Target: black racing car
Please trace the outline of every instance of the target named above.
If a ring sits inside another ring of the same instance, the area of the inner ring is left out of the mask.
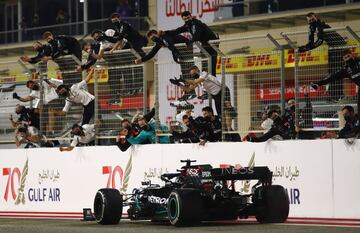
[[[233,220],[250,216],[255,216],[259,223],[282,223],[287,219],[289,211],[289,200],[285,189],[279,185],[272,185],[272,173],[267,167],[215,168],[208,164],[202,165],[192,165],[192,160],[183,160],[187,164],[181,168],[178,173],[167,173],[162,175],[161,179],[165,182],[164,186],[148,184],[146,188],[138,189],[134,189],[132,194],[123,195],[116,189],[100,189],[95,196],[94,205],[94,212],[96,221],[100,224],[116,224],[120,221],[123,209],[123,206],[128,206],[128,215],[131,220],[137,220],[168,221],[175,226],[182,226],[198,224],[202,221]],[[235,180],[259,180],[251,189],[251,194],[243,194],[235,190]]]

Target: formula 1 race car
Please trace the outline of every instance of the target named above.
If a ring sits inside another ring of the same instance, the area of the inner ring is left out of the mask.
[[[249,216],[256,216],[257,221],[261,223],[282,223],[287,219],[289,211],[289,201],[288,196],[284,188],[279,185],[272,185],[272,173],[267,167],[215,168],[208,164],[202,165],[193,165],[191,160],[181,160],[187,164],[181,168],[178,173],[166,173],[161,175],[161,179],[165,182],[164,186],[149,184],[144,188],[133,190],[132,194],[123,195],[116,189],[100,189],[96,194],[94,202],[94,212],[96,221],[100,224],[116,224],[120,221],[123,209],[123,206],[128,206],[128,215],[131,220],[169,221],[173,226],[181,226],[194,225],[198,224],[202,221],[235,220],[239,218],[246,218]],[[253,187],[252,185],[251,193],[243,194],[235,190],[235,180],[259,180]]]

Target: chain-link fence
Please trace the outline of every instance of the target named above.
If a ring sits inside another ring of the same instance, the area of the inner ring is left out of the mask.
[[[26,121],[25,116],[29,116],[29,114],[26,114],[26,109],[31,110],[36,103],[36,101],[30,101],[30,99],[26,99],[23,97],[29,96],[30,90],[26,86],[27,81],[31,79],[35,79],[37,75],[33,75],[34,67],[30,66],[26,66],[20,61],[4,62],[0,63],[0,102],[1,100],[0,108],[0,125],[1,129],[0,134],[0,141],[3,143],[14,143],[14,133],[16,128],[21,124]],[[39,126],[38,118],[32,123],[36,126]],[[15,96],[20,98],[12,98]]]
[[[284,77],[283,52],[282,48],[274,38],[270,34],[264,35],[223,40],[217,41],[221,44],[217,52],[222,55],[218,58],[217,72],[222,79],[223,87],[222,106],[223,110],[222,123],[223,135],[223,139],[229,141],[237,140],[234,136],[238,134],[245,135],[249,132],[263,132],[262,122],[267,119],[266,112],[271,108],[280,110],[284,108],[283,104],[284,96],[284,84],[282,81]],[[230,97],[226,96],[229,90]]]
[[[313,43],[321,45],[313,49],[308,43],[308,32],[281,33],[290,48],[291,56],[287,56],[294,61],[293,73],[289,74],[292,80],[287,88],[294,88],[294,97],[296,105],[296,111],[295,115],[296,125],[306,131],[311,131],[336,130],[342,128],[344,124],[343,118],[339,113],[344,106],[349,105],[357,109],[358,89],[357,85],[347,78],[345,73],[336,73],[345,68],[345,61],[342,59],[345,54],[350,52],[357,57],[360,47],[360,38],[348,27],[343,28],[335,28],[325,29],[321,38]],[[317,82],[328,78],[330,82]],[[312,88],[305,88],[313,83]],[[338,77],[333,79],[332,77]]]
[[[222,141],[239,141],[239,135],[244,136],[251,132],[262,134],[271,128],[272,124],[268,119],[270,110],[276,110],[280,115],[293,114],[295,125],[307,133],[328,130],[338,130],[342,125],[341,108],[346,105],[357,107],[358,87],[347,79],[329,83],[328,87],[319,81],[342,68],[344,64],[343,57],[344,52],[349,51],[356,57],[360,50],[359,38],[349,27],[334,29],[325,29],[326,39],[321,46],[302,51],[308,40],[306,32],[282,33],[282,39],[276,40],[270,35],[231,38],[212,41],[210,45],[198,43],[176,45],[180,55],[178,60],[167,47],[161,48],[154,60],[143,63],[135,62],[139,57],[136,51],[130,49],[104,53],[104,57],[96,62],[92,69],[80,72],[76,69],[82,62],[72,56],[64,56],[48,62],[40,62],[35,65],[26,65],[21,62],[0,63],[2,114],[0,122],[2,126],[1,141],[13,141],[14,126],[9,120],[9,114],[15,111],[16,104],[20,103],[34,109],[35,115],[39,119],[37,125],[41,133],[49,140],[69,140],[72,124],[95,124],[97,143],[103,145],[114,144],[115,138],[122,130],[122,121],[136,122],[154,107],[158,143],[163,137],[172,136],[175,142],[183,142],[173,133],[186,131],[187,118],[183,115],[191,116],[195,119],[200,116],[206,117],[201,109],[207,106],[212,106],[215,114],[220,118],[220,129],[215,123],[213,130],[222,131]],[[215,75],[210,84],[203,81],[194,83],[198,76],[194,75],[197,66],[200,77],[207,78]],[[79,88],[87,93],[82,102],[72,96]],[[145,52],[149,52],[151,48],[144,48]]]
[[[135,64],[134,62],[139,56],[134,50],[126,49],[128,50],[115,51],[114,53],[106,52],[104,58],[95,64],[95,73],[94,86],[96,99],[95,116],[97,127],[97,134],[99,139],[101,139],[101,144],[113,144],[115,136],[121,131],[121,122],[126,119],[132,122],[147,111],[149,105],[146,79],[148,75],[146,71],[146,65],[142,64]]]

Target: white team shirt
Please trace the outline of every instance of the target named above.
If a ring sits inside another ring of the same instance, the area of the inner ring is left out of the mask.
[[[48,83],[44,81],[42,82],[43,92],[43,104],[46,105],[53,100],[58,99],[59,97],[56,92],[55,88],[50,87]],[[36,90],[32,90],[30,94],[28,95],[30,96],[36,99],[38,99],[37,100],[34,107],[37,109],[40,101],[40,91]],[[57,86],[61,85],[63,83],[62,80],[54,79],[50,79],[49,81]]]
[[[86,144],[91,142],[91,141],[95,140],[95,131],[94,124],[86,124],[82,126],[85,136],[79,136],[75,135],[71,144],[72,147],[75,147],[80,143]]]
[[[270,131],[270,128],[271,130],[273,124],[273,120],[270,118],[268,118],[261,123],[261,127],[265,130],[264,133],[265,134]],[[274,140],[283,140],[283,139],[280,135],[276,135],[271,138]]]
[[[92,94],[85,90],[87,86],[86,81],[84,80],[76,84],[73,84],[70,89],[70,96],[66,98],[66,102],[64,107],[62,111],[67,112],[68,112],[73,103],[81,104],[84,106],[88,105],[91,101],[95,99],[95,95],[94,97]]]
[[[104,50],[114,48],[112,47],[116,44],[110,42],[106,40],[104,40],[100,42],[100,50]],[[109,29],[105,31],[105,35],[111,37],[113,37],[116,32],[112,29]]]
[[[221,82],[215,77],[208,73],[204,71],[202,73],[201,71],[200,77],[206,79],[202,82],[203,86],[203,87],[206,91],[208,93],[211,95],[217,95],[221,90]]]
[[[39,135],[39,133],[38,129],[33,126],[28,126],[28,128],[27,128],[29,136],[32,136]],[[38,143],[35,143],[30,141],[26,139],[20,134],[16,136],[18,137],[17,138],[20,142],[25,143],[30,143],[34,145],[36,147],[40,147]]]

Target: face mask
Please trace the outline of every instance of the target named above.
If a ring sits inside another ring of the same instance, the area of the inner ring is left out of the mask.
[[[39,90],[39,85],[35,84],[34,84],[32,89],[36,91]]]
[[[27,131],[28,130],[24,127],[22,127],[17,130],[21,133],[26,133]]]
[[[67,91],[66,91],[62,93],[58,93],[59,97],[65,98],[69,96],[69,92]]]
[[[72,132],[73,134],[77,136],[81,136],[81,131],[76,131]]]
[[[131,125],[127,125],[123,128],[129,131],[131,131],[132,128]]]
[[[294,113],[295,109],[295,105],[291,105],[293,106],[290,106],[290,111],[291,109]]]
[[[352,121],[351,120],[351,116],[349,115],[344,115],[344,118],[346,122]]]
[[[191,26],[192,22],[192,20],[189,20],[184,23],[188,26]]]
[[[280,125],[281,123],[281,119],[278,115],[273,121],[274,124],[276,125]]]
[[[54,39],[50,39],[51,40],[47,40],[49,41],[47,42],[51,44],[55,42]]]
[[[118,27],[120,27],[121,26],[120,21],[115,21],[113,24]]]
[[[346,61],[346,65],[350,67],[352,67],[356,66],[356,60],[354,58],[350,58],[350,59]]]
[[[199,74],[196,73],[192,75],[191,76],[192,79],[196,79],[200,77]]]
[[[162,43],[162,40],[161,39],[157,37],[153,37],[151,40],[155,43]]]
[[[100,42],[104,40],[105,38],[105,36],[104,35],[100,35],[96,40],[96,41]]]
[[[149,125],[144,125],[144,126],[140,128],[143,130],[149,130],[150,129]]]
[[[209,116],[205,116],[207,117],[203,117],[208,121],[211,121],[211,117]]]

